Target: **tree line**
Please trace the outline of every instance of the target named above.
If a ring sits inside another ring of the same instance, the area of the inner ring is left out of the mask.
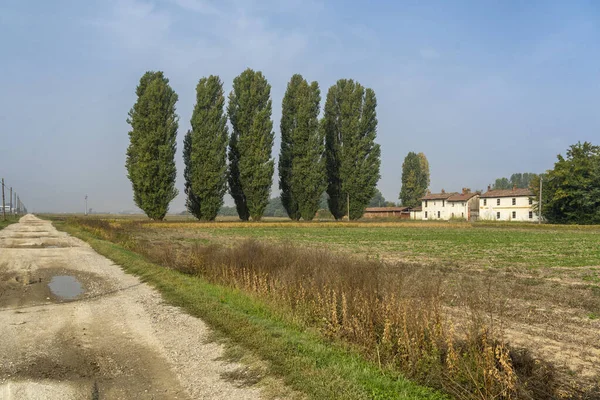
[[[375,193],[380,174],[380,146],[375,142],[377,134],[376,97],[374,91],[351,79],[340,79],[328,90],[322,116],[319,120],[321,97],[318,82],[310,82],[297,73],[291,79],[282,102],[281,144],[278,168],[282,204],[291,220],[312,220],[319,208],[323,192],[327,193],[328,208],[337,220],[349,214],[350,219],[359,219]],[[183,151],[186,209],[200,220],[214,220],[223,203],[223,196],[228,191],[233,198],[238,216],[243,220],[261,220],[268,205],[275,167],[272,152],[274,137],[272,114],[271,86],[261,72],[247,69],[234,79],[226,108],[222,81],[217,75],[201,78],[196,87],[196,100],[191,120],[191,129],[185,134]],[[130,145],[127,150],[126,167],[132,186],[135,204],[153,220],[163,220],[170,203],[178,194],[175,184],[176,172],[175,164],[176,138],[179,120],[175,107],[178,97],[162,71],[149,71],[143,75],[136,89],[137,100],[128,115]]]
[[[538,175],[534,173],[514,173],[508,178],[504,177],[500,178],[497,178],[492,186],[493,190],[506,190],[516,188],[520,188],[522,189],[529,188],[532,181],[537,178]]]

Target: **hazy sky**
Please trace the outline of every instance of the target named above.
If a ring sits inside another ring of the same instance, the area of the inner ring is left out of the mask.
[[[539,172],[552,167],[556,156],[577,140],[600,143],[600,4],[595,1],[459,1],[191,0],[129,0],[65,1],[1,0],[0,13],[0,175],[17,188],[31,211],[82,211],[85,193],[93,210],[116,211],[134,208],[130,184],[124,166],[128,137],[127,113],[135,101],[135,87],[146,70],[163,70],[179,96],[177,107],[180,118],[177,159],[179,197],[171,204],[171,212],[184,210],[181,145],[193,109],[196,83],[203,75],[220,74],[228,94],[234,77],[248,67],[263,71],[272,86],[273,115],[276,138],[273,155],[279,152],[279,123],[282,97],[290,77],[296,72],[320,83],[323,97],[338,78],[352,78],[375,90],[378,100],[378,142],[382,145],[381,190],[387,199],[397,201],[400,185],[401,164],[407,151],[425,152],[431,165],[431,190],[483,189],[496,178],[516,172]]]

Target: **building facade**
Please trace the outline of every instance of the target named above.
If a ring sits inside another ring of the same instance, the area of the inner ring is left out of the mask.
[[[533,196],[533,192],[528,189],[518,189],[516,188],[504,190],[492,190],[488,186],[488,191],[480,196],[479,201],[479,217],[481,220],[498,221],[524,221],[535,222],[539,220],[539,216],[534,212],[533,207],[536,203]]]
[[[410,219],[415,220],[420,220],[424,217],[421,216],[423,215],[422,210],[422,206],[418,206],[410,209]]]
[[[441,193],[432,193],[428,192],[421,200],[422,204],[422,220],[449,220],[449,216],[448,199],[453,196],[459,194],[455,192],[447,193],[442,189]]]
[[[447,219],[463,219],[467,221],[474,221],[478,219],[479,213],[479,193],[473,193],[467,188],[463,188],[461,193],[452,196],[448,198],[447,203],[448,210],[447,214],[449,218]]]

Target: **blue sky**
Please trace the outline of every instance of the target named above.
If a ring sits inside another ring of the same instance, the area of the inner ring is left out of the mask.
[[[319,82],[324,99],[327,90],[338,78],[352,78],[375,90],[378,100],[378,141],[382,146],[381,190],[387,199],[398,200],[402,160],[409,151],[425,152],[431,165],[431,190],[483,189],[496,178],[516,172],[539,172],[552,167],[558,153],[563,153],[571,143],[588,140],[600,145],[600,4],[593,1],[422,1],[220,0],[146,0],[50,1],[2,0],[0,10],[0,175],[19,190],[30,211],[82,211],[84,194],[89,194],[89,207],[109,212],[135,208],[124,165],[128,138],[127,113],[135,101],[135,86],[146,70],[163,70],[179,95],[178,188],[183,192],[181,141],[189,125],[198,78],[218,73],[228,94],[233,78],[248,67],[262,71],[272,85],[273,115],[276,138],[273,156],[278,157],[281,101],[288,81],[295,72]],[[171,211],[184,210],[182,193],[172,204]]]

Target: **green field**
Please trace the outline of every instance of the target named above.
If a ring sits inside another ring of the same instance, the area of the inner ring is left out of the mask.
[[[11,224],[14,223],[18,222],[18,218],[16,217],[7,216],[6,220],[3,219],[0,214],[0,229],[2,229]]]
[[[579,227],[518,224],[513,226],[509,224],[425,223],[314,223],[310,224],[290,223],[229,223],[225,222],[205,224],[197,223],[166,223],[144,223],[148,236],[156,237],[169,232],[170,239],[184,241],[229,241],[233,239],[250,238],[272,241],[287,241],[303,245],[325,247],[389,259],[419,262],[433,262],[447,264],[465,264],[483,267],[573,267],[600,266],[600,227]]]

